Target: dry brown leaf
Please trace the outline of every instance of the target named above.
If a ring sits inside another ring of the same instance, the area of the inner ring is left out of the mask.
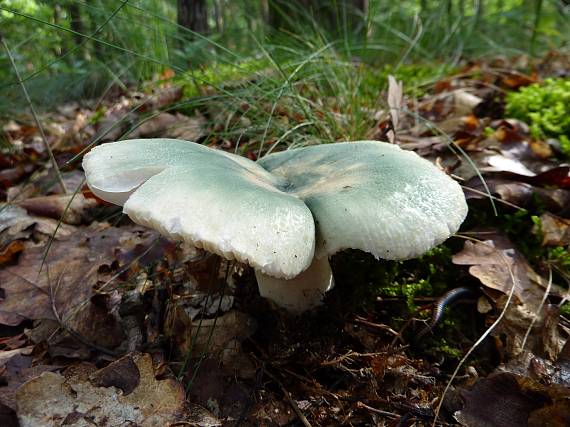
[[[8,245],[16,240],[20,240],[25,241],[32,237],[38,241],[45,240],[46,237],[52,237],[59,240],[70,235],[76,231],[75,227],[67,224],[61,223],[57,220],[49,218],[33,216],[27,214],[26,210],[14,205],[0,205],[0,249],[4,248]]]
[[[487,287],[500,291],[505,294],[509,293],[513,285],[515,286],[514,294],[520,302],[532,309],[536,309],[541,301],[547,285],[547,281],[536,273],[521,253],[517,251],[507,237],[495,231],[487,231],[480,234],[485,241],[481,242],[466,241],[463,250],[453,256],[453,263],[460,265],[470,265],[469,270],[470,274],[478,278]],[[554,285],[550,291],[559,295],[563,292]]]
[[[141,107],[141,111],[157,110],[162,109],[178,101],[182,98],[184,90],[183,86],[171,86],[161,89],[148,97],[148,98]]]
[[[257,327],[255,320],[250,315],[233,310],[226,314],[215,319],[204,319],[196,337],[195,350],[198,354],[205,352],[211,354],[215,354],[232,347],[234,340],[242,341],[253,334]],[[208,338],[212,332],[212,338]]]
[[[32,214],[43,216],[59,220],[59,219],[68,224],[76,225],[81,224],[87,210],[97,205],[97,200],[85,198],[81,193],[73,195],[54,195],[31,198],[18,202],[17,205],[25,209]]]
[[[197,114],[192,117],[190,117],[177,113],[176,116],[176,124],[168,129],[165,136],[189,141],[196,141],[205,136],[205,133],[207,122],[204,116]]]
[[[14,263],[18,255],[24,250],[25,246],[22,240],[15,240],[7,244],[3,249],[0,249],[0,268],[10,264]]]
[[[480,233],[486,240],[482,242],[466,242],[463,251],[453,256],[453,263],[461,265],[470,265],[469,270],[470,274],[476,277],[487,287],[502,292],[501,296],[495,299],[496,306],[501,309],[505,306],[508,295],[513,287],[518,303],[509,305],[502,320],[493,331],[492,335],[498,338],[504,358],[514,357],[528,348],[536,354],[555,357],[563,346],[557,330],[558,318],[558,310],[552,309],[547,305],[541,307],[549,282],[537,274],[524,257],[505,236],[493,231]],[[551,283],[549,293],[561,296],[566,291]],[[530,334],[526,333],[531,327]]]
[[[169,128],[175,126],[177,119],[175,115],[165,112],[152,116],[143,122],[135,129],[126,136],[130,139],[158,137],[164,137]]]
[[[134,255],[129,255],[129,251],[140,250],[149,246],[156,238],[157,234],[138,226],[115,228],[103,223],[96,223],[87,228],[81,228],[69,236],[53,242],[41,270],[42,261],[46,250],[45,245],[29,245],[24,251],[17,265],[0,270],[0,287],[3,293],[3,299],[0,303],[0,324],[15,325],[26,319],[56,319],[54,307],[60,318],[66,319],[80,307],[89,308],[89,302],[92,295],[92,287],[109,279],[114,269],[127,265]]]
[[[27,213],[25,209],[13,205],[5,204],[0,204],[0,250],[13,241],[19,239],[27,239],[31,234],[31,230],[27,230],[35,223],[34,219]]]
[[[189,141],[196,141],[204,136],[204,130],[206,126],[206,121],[203,116],[197,115],[193,117],[189,117],[178,113],[174,114],[168,113],[160,113],[145,121],[127,136],[132,139],[137,138],[143,138],[156,137],[182,139]]]
[[[558,386],[546,386],[527,378],[508,373],[498,373],[479,380],[471,390],[462,390],[461,395],[464,402],[464,408],[455,414],[455,418],[462,425],[472,427],[492,426],[497,427],[530,426],[567,426],[570,419],[569,391]],[[545,416],[549,418],[540,418]],[[548,420],[548,424],[544,423]]]
[[[556,216],[548,212],[540,216],[540,227],[535,226],[533,232],[542,236],[542,246],[566,246],[570,245],[570,220]]]
[[[214,319],[208,319],[192,322],[190,313],[180,304],[175,304],[168,309],[165,321],[164,334],[171,339],[176,354],[180,357],[184,357],[192,349],[192,356],[197,357],[203,354],[207,354],[213,359],[217,359],[222,365],[226,373],[236,374],[241,378],[254,376],[255,370],[251,362],[242,351],[241,342],[254,333],[257,327],[255,320],[247,314],[232,310],[223,315],[219,315]]]
[[[98,371],[93,365],[83,364],[68,368],[64,375],[48,372],[27,382],[19,388],[16,395],[17,405],[17,415],[22,427],[36,427],[51,425],[71,424],[81,426],[104,425],[115,425],[164,426],[178,422],[191,425],[204,426],[220,426],[220,422],[203,409],[200,414],[201,418],[196,420],[191,407],[186,404],[183,386],[172,379],[156,380],[151,356],[147,354],[130,354]]]
[[[392,124],[392,130],[387,133],[389,142],[395,143],[396,137],[396,132],[399,126],[401,111],[402,113],[403,95],[403,83],[396,80],[394,76],[390,75],[388,77],[388,94],[387,101],[389,108],[389,112]]]
[[[511,305],[506,308],[505,316],[492,332],[492,336],[496,337],[500,343],[499,350],[504,360],[513,358],[527,351],[554,360],[562,348],[563,342],[558,331],[559,313],[558,309],[549,305],[544,306],[539,313],[524,305]],[[504,306],[504,299],[499,299],[500,306]]]
[[[474,109],[478,104],[482,102],[482,98],[473,94],[469,92],[464,89],[459,89],[452,92],[454,101],[454,114],[458,116],[466,116],[472,114]]]
[[[12,358],[18,355],[30,355],[33,350],[34,346],[30,346],[26,347],[4,351],[0,351],[0,367],[2,367]]]
[[[491,194],[499,197],[506,202],[513,204],[517,207],[524,208],[539,203],[541,208],[546,207],[549,211],[563,215],[568,215],[570,207],[570,190],[559,188],[545,188],[537,187],[529,183],[523,182],[516,178],[507,174],[488,174],[484,177],[486,188],[482,183],[479,177],[473,177],[464,184],[467,199],[481,199],[488,198],[487,187]],[[454,174],[458,174],[463,177],[464,167],[462,171],[454,170]]]
[[[31,355],[35,347],[32,346],[16,349],[9,351],[0,352],[0,404],[12,409],[16,410],[15,394],[18,387],[26,381],[44,372],[60,368],[52,365],[40,365],[32,366],[33,359]]]

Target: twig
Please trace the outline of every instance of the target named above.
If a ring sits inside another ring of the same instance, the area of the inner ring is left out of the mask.
[[[393,339],[389,346],[389,348],[393,348],[396,344],[397,341],[400,341],[404,346],[405,347],[410,346],[406,344],[403,338],[403,334],[406,329],[410,326],[413,320],[409,318],[399,331],[398,333]]]
[[[353,322],[367,327],[384,331],[389,333],[395,336],[399,336],[399,333],[393,329],[386,325],[374,323],[367,320],[359,316],[358,316],[354,318]]]
[[[277,378],[264,368],[263,369],[264,373],[272,379],[280,388],[286,399],[298,417],[302,424],[306,427],[311,427],[311,425],[300,409],[295,401],[291,396],[289,392],[287,391],[283,385]]]
[[[499,198],[499,197],[494,196],[487,193],[465,185],[460,185],[463,189],[485,197],[490,198],[493,200],[503,204],[517,209],[518,210],[525,210],[522,207],[515,204]]]
[[[339,364],[346,360],[352,361],[352,358],[364,358],[369,357],[386,356],[387,354],[386,352],[368,353],[359,353],[351,350],[345,354],[335,358],[331,360],[325,361],[321,363],[321,366],[331,366]]]
[[[47,140],[45,133],[34,108],[30,97],[15,62],[11,52],[1,32],[0,35],[0,40],[6,52],[21,88],[23,92],[41,137],[53,167],[58,183],[63,194],[68,193],[56,160]]]
[[[356,404],[357,407],[361,409],[365,409],[375,414],[380,415],[386,416],[392,418],[399,419],[400,415],[390,412],[378,409],[367,405],[360,401],[359,400]]]

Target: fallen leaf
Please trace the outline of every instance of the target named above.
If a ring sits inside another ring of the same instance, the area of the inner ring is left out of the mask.
[[[7,266],[5,265],[13,264],[18,255],[24,250],[25,244],[20,240],[14,240],[2,249],[0,249],[0,267]]]
[[[514,294],[520,302],[532,309],[537,308],[547,287],[547,281],[537,274],[524,257],[514,246],[507,237],[494,230],[478,232],[485,240],[481,242],[466,241],[463,250],[452,257],[453,264],[462,265],[469,265],[469,273],[480,280],[482,284],[505,294],[509,294],[512,287],[515,286]],[[560,295],[564,292],[556,286],[551,286],[551,292]]]
[[[396,132],[399,126],[400,116],[402,114],[403,92],[403,83],[396,80],[394,76],[390,75],[388,77],[388,96],[387,101],[389,108],[389,112],[392,125],[392,129],[387,134],[389,142],[395,143],[396,139]]]
[[[464,407],[454,415],[457,421],[464,426],[475,427],[491,426],[496,427],[531,426],[544,426],[544,421],[549,420],[549,425],[562,427],[568,425],[570,410],[570,393],[568,389],[563,390],[555,386],[544,386],[528,378],[522,377],[509,373],[498,373],[479,380],[471,390],[463,390],[460,394],[464,403]],[[539,418],[547,414],[549,418]]]
[[[0,204],[0,249],[3,248],[13,241],[19,239],[27,239],[31,234],[31,230],[27,229],[35,223],[34,219],[28,214],[26,210],[17,206],[9,204]]]
[[[9,360],[14,357],[18,355],[30,355],[33,350],[33,346],[27,346],[29,347],[25,347],[17,349],[5,351],[0,351],[0,367],[4,366],[7,362]]]
[[[186,404],[183,386],[172,379],[156,380],[151,356],[147,354],[130,354],[102,369],[97,371],[93,365],[83,364],[70,367],[65,371],[64,375],[48,372],[27,382],[19,388],[16,394],[18,418],[22,427],[36,427],[48,425],[74,424],[81,425],[119,425],[162,426],[193,421],[190,425],[217,426],[222,424],[204,410],[199,413],[202,418],[195,420],[197,410]]]
[[[490,334],[497,339],[500,355],[503,360],[507,360],[517,356],[527,351],[540,356],[547,357],[552,360],[559,354],[563,341],[558,331],[559,311],[557,307],[547,304],[538,312],[522,304],[511,304],[506,309],[503,319]],[[498,301],[498,307],[503,307],[505,302],[503,298]]]
[[[44,372],[59,369],[59,366],[38,364],[32,367],[33,358],[31,356],[34,346],[30,346],[19,349],[13,350],[7,352],[2,352],[0,364],[0,404],[4,405],[12,410],[16,410],[15,392],[26,381]]]
[[[192,117],[185,116],[177,112],[176,117],[176,123],[167,130],[165,136],[172,138],[180,139],[190,141],[197,141],[206,135],[206,128],[207,122],[204,116],[197,114]]]
[[[164,333],[166,337],[170,339],[174,351],[177,357],[185,357],[185,356],[191,347],[193,340],[193,323],[190,314],[185,310],[183,301],[175,301],[170,304],[167,307],[164,323]]]
[[[138,367],[132,357],[123,357],[94,373],[90,378],[92,385],[99,387],[115,387],[121,390],[124,396],[126,396],[133,392],[140,384],[141,378],[141,373]]]
[[[126,135],[129,139],[159,137],[165,137],[168,129],[176,124],[177,120],[176,115],[162,112],[152,116],[144,121],[131,132]]]
[[[503,155],[494,155],[487,158],[487,164],[492,168],[485,168],[486,170],[496,172],[511,172],[514,174],[521,175],[527,177],[531,177],[535,175],[534,173],[525,166],[517,159],[510,158]]]
[[[472,114],[475,108],[482,102],[482,98],[473,94],[469,92],[464,89],[459,89],[452,92],[453,97],[454,101],[454,114],[460,116],[466,116]]]
[[[126,130],[128,123],[136,122],[137,118],[136,109],[134,105],[134,101],[123,97],[121,99],[105,111],[104,117],[95,124],[96,133],[93,140],[104,142],[118,140],[125,130]]]
[[[203,116],[197,115],[193,117],[189,117],[178,113],[174,114],[168,113],[159,113],[145,121],[138,127],[128,134],[128,138],[132,139],[137,138],[159,137],[181,139],[189,141],[196,141],[205,135],[204,130],[206,126],[206,121]]]
[[[233,340],[242,341],[253,334],[257,328],[255,320],[250,316],[244,313],[234,310],[214,319],[204,319],[202,322],[198,331],[188,331],[188,333],[196,334],[194,346],[195,354],[200,354],[203,352],[210,354],[216,354],[228,348],[228,344],[233,347]]]
[[[570,190],[558,188],[541,188],[519,180],[504,173],[488,173],[484,176],[485,186],[479,177],[475,176],[468,180],[464,185],[467,199],[481,199],[488,198],[487,191],[487,187],[492,195],[498,196],[503,200],[520,208],[524,208],[538,204],[541,208],[545,208],[552,212],[562,216],[570,216]]]
[[[536,226],[534,227],[533,232],[542,237],[542,246],[566,246],[570,245],[570,220],[568,219],[562,218],[547,212],[540,216],[540,227]]]
[[[532,75],[527,75],[512,71],[504,72],[500,81],[502,85],[508,89],[515,90],[520,88],[537,82],[537,76],[534,72]]]
[[[60,319],[70,327],[81,327],[89,339],[106,340],[106,334],[114,328],[105,331],[101,323],[98,328],[90,328],[87,319],[94,320],[93,313],[100,311],[91,299],[95,285],[107,282],[117,269],[129,266],[133,251],[145,251],[156,239],[157,234],[138,226],[116,228],[104,223],[96,223],[89,227],[79,229],[68,237],[53,241],[41,269],[46,249],[44,244],[38,245],[31,244],[24,250],[17,265],[0,270],[0,287],[3,293],[3,299],[0,303],[0,323],[14,326],[27,319]],[[117,259],[128,260],[123,263]],[[102,313],[103,318],[109,313]],[[105,323],[108,327],[113,325]]]
[[[507,307],[503,319],[491,333],[498,338],[499,349],[505,359],[521,353],[525,348],[541,355],[546,354],[553,357],[560,351],[562,344],[557,328],[559,315],[557,309],[553,309],[547,304],[541,307],[549,282],[537,274],[524,257],[504,235],[494,231],[479,232],[486,240],[482,242],[466,241],[464,249],[452,258],[453,264],[470,265],[469,273],[480,280],[482,284],[493,290],[500,291],[502,295],[493,299],[498,310],[504,309],[509,294],[513,286],[516,300]],[[566,291],[552,283],[549,290],[550,294],[561,296]],[[487,292],[491,297],[492,293]]]
[[[149,96],[148,98],[141,107],[141,112],[152,110],[158,110],[163,109],[168,106],[178,101],[182,98],[184,90],[183,86],[172,86],[164,88]]]
[[[528,125],[520,120],[508,118],[509,119],[502,119],[491,122],[490,127],[496,130],[493,135],[501,144],[502,151],[507,151],[512,153],[512,151],[507,148],[509,146],[515,149],[520,156],[522,150],[526,151],[528,144],[526,141],[528,139],[530,132]]]
[[[18,202],[17,205],[27,210],[28,213],[60,220],[68,224],[76,225],[81,224],[87,210],[97,205],[96,200],[85,198],[81,193],[72,195],[54,195],[31,198]]]
[[[247,314],[232,310],[223,315],[219,315],[213,319],[205,319],[192,322],[191,315],[179,302],[170,307],[167,313],[165,323],[165,334],[172,339],[179,355],[186,355],[191,347],[195,355],[206,353],[212,355],[218,355],[225,350],[235,350],[237,344],[253,334],[257,327],[254,319]]]

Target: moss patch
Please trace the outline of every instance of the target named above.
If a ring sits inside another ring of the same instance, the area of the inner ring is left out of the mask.
[[[533,137],[541,139],[550,137],[559,139],[564,153],[568,158],[570,155],[570,79],[547,79],[541,84],[534,84],[524,88],[517,92],[508,94],[506,100],[506,111],[509,116],[522,120],[529,123],[531,131]]]

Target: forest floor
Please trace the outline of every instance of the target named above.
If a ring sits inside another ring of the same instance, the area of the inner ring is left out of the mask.
[[[390,101],[369,115],[375,124],[367,133],[369,140],[391,140],[431,160],[461,183],[471,210],[459,233],[421,258],[402,262],[382,261],[357,251],[346,251],[331,259],[337,284],[318,309],[294,318],[259,297],[252,270],[161,238],[157,233],[135,224],[117,208],[95,197],[87,188],[80,158],[92,141],[111,141],[119,138],[170,137],[191,140],[233,152],[238,140],[215,134],[224,123],[237,118],[206,110],[190,112],[168,108],[184,98],[184,91],[168,76],[145,93],[118,91],[102,99],[67,103],[39,116],[68,192],[61,191],[38,127],[30,114],[20,113],[2,123],[3,150],[0,161],[0,426],[99,425],[291,426],[296,425],[433,425],[500,426],[539,425],[570,425],[570,343],[570,310],[566,304],[570,282],[570,152],[565,137],[537,136],[535,124],[509,116],[505,95],[550,78],[569,81],[570,57],[553,52],[538,61],[526,58],[474,60],[433,84],[420,95],[402,95],[394,84],[381,97]],[[277,107],[275,116],[295,126],[294,113]],[[257,158],[256,141],[249,141],[242,154]],[[133,127],[144,113],[144,123]]]

